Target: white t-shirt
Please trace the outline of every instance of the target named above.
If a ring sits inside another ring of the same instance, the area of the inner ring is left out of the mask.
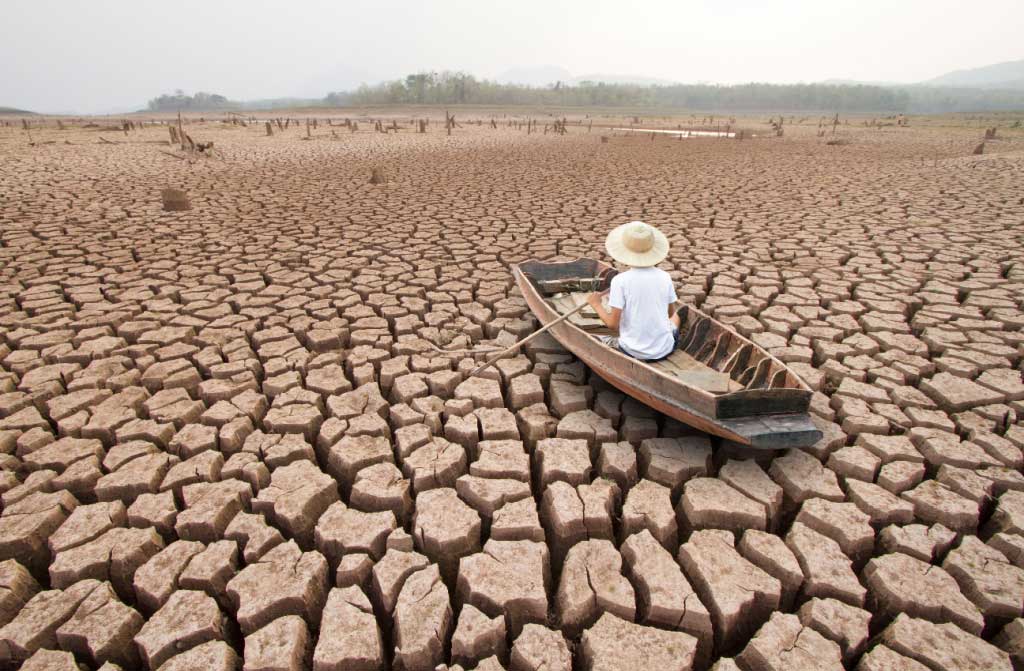
[[[653,267],[631,269],[615,276],[611,281],[608,303],[610,307],[622,309],[619,331],[619,344],[622,349],[636,358],[644,360],[658,359],[670,354],[674,346],[673,326],[668,316],[668,305],[678,300],[671,278],[665,271]]]

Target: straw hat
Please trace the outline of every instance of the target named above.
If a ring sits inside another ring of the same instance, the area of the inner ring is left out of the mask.
[[[655,228],[641,221],[632,221],[617,227],[610,232],[606,239],[606,249],[611,257],[622,264],[634,267],[650,267],[658,264],[667,256],[669,249],[669,243],[665,235]]]

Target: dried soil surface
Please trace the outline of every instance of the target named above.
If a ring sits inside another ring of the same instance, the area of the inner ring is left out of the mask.
[[[498,112],[495,125],[467,121],[447,135],[435,119],[421,135],[402,117],[397,132],[354,131],[339,117],[266,129],[265,120],[186,119],[185,129],[198,142],[214,141],[215,156],[194,158],[166,145],[167,127],[156,122],[114,132],[109,121],[0,127],[0,667],[82,669],[620,669],[654,665],[667,669],[1008,669],[1024,662],[1024,191],[1024,135],[1007,130],[974,157],[983,122],[912,120],[909,128],[848,122],[837,131],[847,143],[828,145],[813,119],[788,119],[785,137],[771,137],[764,119],[741,120],[745,141],[615,133],[623,118],[570,119],[564,136]],[[752,338],[791,365],[816,391],[811,410],[825,438],[805,451],[751,454],[667,419],[618,393],[550,339],[541,338],[479,379],[465,380],[473,357],[440,357],[429,346],[503,346],[538,328],[511,280],[510,263],[602,255],[605,231],[635,217],[661,227],[673,245],[665,263],[682,297]],[[184,189],[192,208],[164,211],[161,190]],[[698,119],[643,119],[666,129]]]

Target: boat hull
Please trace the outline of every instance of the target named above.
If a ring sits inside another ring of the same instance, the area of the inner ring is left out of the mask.
[[[700,430],[753,449],[774,450],[808,446],[820,440],[822,433],[813,423],[806,412],[792,412],[773,414],[755,414],[725,418],[716,417],[717,405],[714,397],[654,371],[650,365],[612,350],[591,335],[567,321],[552,326],[549,333],[600,377],[624,393],[666,415]],[[516,265],[513,269],[515,279],[530,309],[544,326],[559,318],[560,314],[546,301],[520,267]]]

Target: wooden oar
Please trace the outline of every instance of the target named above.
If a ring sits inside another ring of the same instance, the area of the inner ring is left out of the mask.
[[[467,379],[476,375],[480,372],[488,368],[498,361],[524,345],[556,325],[564,321],[590,304],[585,301],[573,309],[526,337],[503,350],[469,373]]]

